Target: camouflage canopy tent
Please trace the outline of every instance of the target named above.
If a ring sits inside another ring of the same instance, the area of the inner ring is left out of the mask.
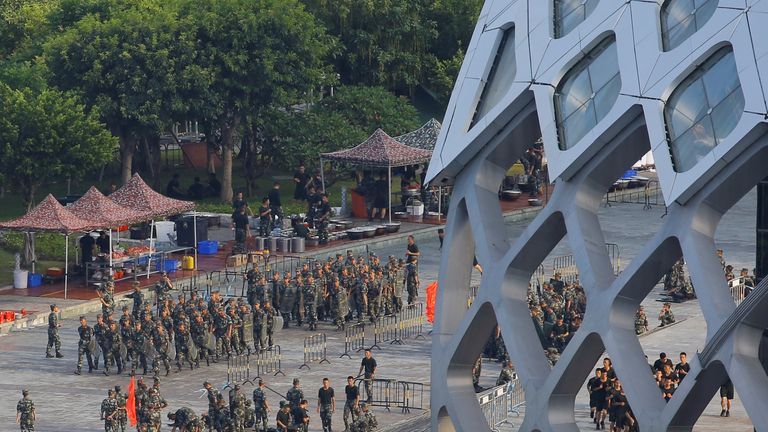
[[[431,159],[432,151],[413,147],[403,144],[391,137],[379,128],[365,141],[352,148],[329,153],[320,153],[321,176],[323,183],[323,189],[325,191],[323,165],[324,160],[351,164],[364,167],[379,168],[387,168],[388,174],[388,183],[390,187],[388,197],[388,210],[389,222],[391,222],[391,174],[392,168],[427,163]]]

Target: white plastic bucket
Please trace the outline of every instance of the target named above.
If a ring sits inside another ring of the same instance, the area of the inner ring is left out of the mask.
[[[14,270],[14,288],[19,289],[26,289],[28,286],[28,270]]]

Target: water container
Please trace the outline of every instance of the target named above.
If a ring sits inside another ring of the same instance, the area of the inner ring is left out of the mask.
[[[255,250],[257,251],[261,251],[265,249],[265,238],[263,237],[255,237]]]
[[[194,256],[184,256],[182,259],[182,269],[185,270],[194,270],[195,266]]]
[[[28,285],[28,276],[29,272],[26,270],[14,270],[14,288],[21,289],[26,289]]]
[[[293,253],[303,253],[305,250],[305,239],[301,237],[293,237],[291,240],[291,249]]]
[[[29,288],[36,287],[40,286],[42,283],[42,274],[36,273],[29,273],[28,276],[28,283],[27,285]]]

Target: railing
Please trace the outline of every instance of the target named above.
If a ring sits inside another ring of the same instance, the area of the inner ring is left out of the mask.
[[[381,349],[380,343],[390,342],[390,344],[398,344],[402,346],[403,342],[400,336],[399,320],[397,315],[384,315],[374,321],[374,344],[370,347],[371,349],[376,348]]]
[[[350,352],[358,353],[366,348],[365,341],[365,323],[358,323],[356,324],[347,324],[345,327],[345,335],[344,339],[345,343],[345,350],[343,354],[341,354],[339,358],[347,357],[351,360]]]
[[[425,311],[423,302],[419,302],[405,306],[400,313],[398,323],[398,327],[400,339],[407,339],[411,338],[418,339],[419,337],[424,338],[423,333],[423,324],[425,321]]]
[[[733,299],[737,306],[742,303],[752,287],[748,287],[745,283],[745,278],[739,277],[740,278],[735,278],[728,282],[729,289],[731,293]]]
[[[402,388],[402,403],[398,405],[401,409],[402,414],[410,413],[411,408],[412,409],[424,410],[425,394],[424,383],[405,381],[400,381]]]
[[[649,180],[644,187],[640,188],[626,189],[618,189],[610,190],[606,193],[605,198],[606,205],[608,206],[612,203],[626,203],[643,204],[645,210],[649,210],[654,206],[666,206],[661,190],[661,188],[658,180]]]
[[[318,333],[304,338],[304,363],[298,368],[300,369],[304,368],[311,369],[309,363],[317,362],[319,364],[326,363],[330,364],[330,362],[327,358],[327,336],[323,333]]]
[[[518,379],[514,379],[509,383],[497,386],[478,394],[478,401],[489,427],[493,431],[498,431],[501,425],[509,422],[509,415],[514,412],[518,417],[525,403],[524,393]]]
[[[365,400],[368,405],[383,407],[389,411],[391,407],[399,407],[403,402],[402,386],[397,380],[379,379],[373,379],[357,378],[356,383],[359,390],[360,400]],[[370,398],[367,396],[370,388]]]
[[[250,375],[250,358],[248,354],[242,354],[238,355],[232,355],[228,357],[227,364],[227,383],[223,388],[231,387],[235,384],[241,384],[247,382],[251,382]]]
[[[274,345],[269,349],[260,351],[254,355],[256,367],[256,377],[259,378],[270,373],[274,376],[280,375],[285,376],[285,374],[282,370],[281,362],[282,358],[281,349],[280,345]]]
[[[552,269],[552,276],[556,273],[560,273],[564,282],[569,283],[578,282],[579,277],[579,273],[574,256],[571,254],[569,255],[558,256],[553,258]],[[621,264],[620,259],[620,250],[618,245],[614,243],[606,243],[606,247],[614,274],[617,275],[620,273],[620,268]]]

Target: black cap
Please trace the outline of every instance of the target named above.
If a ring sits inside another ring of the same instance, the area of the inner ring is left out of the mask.
[[[121,386],[119,385],[115,385],[114,389],[116,392],[120,392],[121,390]]]

